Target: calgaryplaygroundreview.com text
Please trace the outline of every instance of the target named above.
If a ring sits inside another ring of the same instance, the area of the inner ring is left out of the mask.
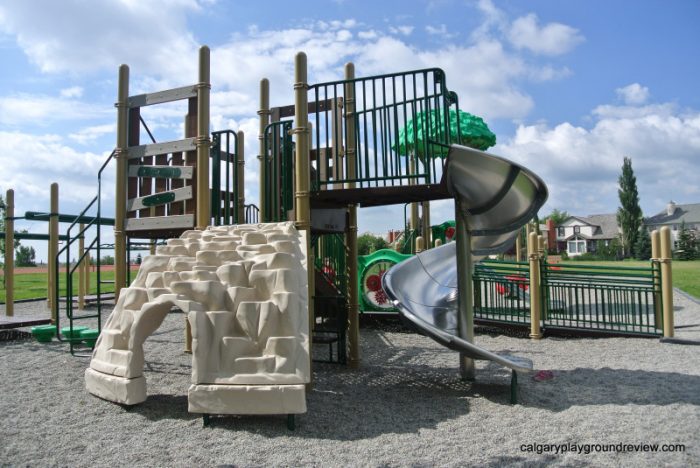
[[[594,444],[588,443],[584,444],[570,443],[553,444],[541,443],[520,444],[520,451],[527,453],[534,453],[539,455],[544,453],[553,454],[577,453],[587,455],[593,453],[627,453],[646,452],[650,453],[657,452],[685,452],[686,448],[685,444],[632,443],[598,443]]]

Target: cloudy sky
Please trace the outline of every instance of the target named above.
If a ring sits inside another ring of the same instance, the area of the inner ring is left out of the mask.
[[[659,212],[671,198],[678,203],[700,203],[700,54],[696,53],[700,38],[700,1],[610,0],[456,0],[400,1],[334,0],[253,2],[214,0],[1,0],[0,11],[0,191],[15,188],[17,212],[47,210],[50,182],[61,184],[61,213],[77,213],[96,194],[96,172],[115,145],[115,109],[117,68],[122,62],[131,66],[131,95],[196,83],[197,47],[206,43],[212,50],[212,129],[244,130],[249,161],[257,152],[257,111],[259,82],[265,76],[271,81],[271,106],[293,103],[293,61],[296,51],[307,52],[310,83],[341,79],[345,62],[353,61],[360,76],[439,66],[446,71],[448,87],[459,94],[461,109],[482,116],[497,135],[498,143],[491,151],[530,167],[547,182],[551,194],[542,216],[555,208],[579,215],[615,212],[618,205],[617,181],[624,156],[631,157],[645,216]],[[158,141],[182,138],[183,108],[175,105],[144,113]],[[398,207],[360,210],[360,230],[380,233],[403,224],[403,215]],[[250,161],[246,167],[246,201],[258,203],[257,167]],[[443,202],[434,204],[433,223],[452,218],[452,206]],[[105,202],[109,215],[113,214],[113,175],[109,173]],[[45,223],[22,223],[31,232],[47,232]]]

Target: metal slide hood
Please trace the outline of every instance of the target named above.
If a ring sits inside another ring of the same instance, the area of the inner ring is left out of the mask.
[[[446,166],[447,185],[459,208],[467,212],[467,227],[472,237],[473,254],[476,258],[504,251],[512,244],[520,228],[531,219],[547,199],[547,189],[542,180],[530,171],[503,158],[466,147],[451,145]],[[443,246],[427,250],[396,265],[383,276],[383,286],[388,296],[404,317],[411,322],[421,331],[443,345],[475,359],[487,359],[518,371],[532,370],[532,364],[512,357],[503,357],[479,347],[459,337],[457,329],[457,277],[456,244],[451,242]]]

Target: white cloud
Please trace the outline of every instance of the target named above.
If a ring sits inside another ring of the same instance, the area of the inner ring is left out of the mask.
[[[431,35],[437,36],[444,39],[452,39],[458,35],[455,33],[450,33],[446,25],[441,23],[439,26],[435,26],[427,25],[425,28],[426,32]]]
[[[60,90],[60,96],[63,98],[78,98],[82,97],[84,90],[82,87],[78,86],[72,86],[74,87],[67,88]]]
[[[81,0],[66,0],[59,2],[36,0],[25,0],[0,7],[0,31],[16,36],[17,43],[33,63],[46,73],[87,72],[103,69],[115,69],[121,63],[129,63],[142,70],[153,71],[161,69],[169,70],[184,57],[194,56],[197,45],[187,28],[186,14],[200,10],[200,3],[196,0],[153,0],[148,2],[128,0],[101,2],[85,2]]]
[[[544,125],[521,125],[513,138],[496,146],[494,152],[515,160],[542,176],[551,191],[548,207],[564,209],[573,214],[584,215],[603,212],[613,212],[618,203],[617,196],[617,182],[624,156],[632,159],[642,206],[646,215],[658,211],[669,198],[694,201],[700,194],[695,178],[700,167],[697,157],[700,152],[700,112],[680,114],[670,104],[660,104],[639,109],[636,114],[626,107],[602,106],[608,110],[603,113],[594,113],[596,120],[591,129],[564,123],[551,127]]]
[[[391,26],[389,27],[389,31],[393,34],[397,34],[407,36],[411,35],[414,29],[414,26],[406,25],[400,25],[398,26]]]
[[[92,143],[99,138],[103,136],[116,133],[116,124],[104,124],[102,125],[90,126],[79,130],[79,131],[68,135],[70,139],[84,145]]]
[[[638,83],[634,83],[624,87],[616,89],[616,93],[620,99],[622,99],[625,104],[632,105],[640,105],[645,103],[649,97],[649,88],[642,86]]]
[[[518,49],[527,49],[536,54],[551,55],[561,55],[568,52],[584,40],[582,36],[577,29],[560,23],[549,23],[540,28],[537,16],[532,13],[517,19],[512,23],[508,32],[508,37],[512,44]]]
[[[103,116],[114,110],[100,107],[70,98],[59,98],[42,95],[19,94],[0,97],[0,124],[14,126],[25,124],[32,124],[40,127],[45,126],[52,122],[67,120],[83,120]]]

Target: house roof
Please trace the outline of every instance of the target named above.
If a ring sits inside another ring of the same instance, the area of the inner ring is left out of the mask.
[[[587,225],[594,227],[593,235],[589,236],[579,234],[582,238],[594,240],[603,239],[612,239],[618,236],[619,232],[616,214],[598,214],[585,217],[579,216],[571,216],[564,222],[575,219]]]
[[[693,204],[681,204],[675,205],[675,211],[669,216],[666,209],[644,220],[644,224],[649,225],[679,224],[682,222],[693,224],[700,224],[700,203]]]

